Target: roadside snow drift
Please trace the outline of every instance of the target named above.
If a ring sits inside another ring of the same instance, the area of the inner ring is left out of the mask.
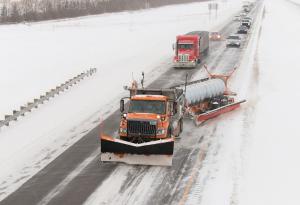
[[[258,51],[259,83],[258,102],[256,108],[256,116],[254,125],[251,127],[252,132],[245,157],[244,170],[242,184],[242,192],[240,197],[240,204],[245,205],[264,205],[268,204],[277,205],[287,204],[292,205],[300,204],[299,192],[300,176],[300,167],[299,160],[300,152],[299,145],[300,141],[299,126],[299,121],[300,107],[296,104],[300,100],[299,69],[299,64],[300,54],[299,50],[300,40],[298,36],[300,31],[300,7],[288,1],[280,0],[268,0],[266,3],[265,17],[262,28]]]

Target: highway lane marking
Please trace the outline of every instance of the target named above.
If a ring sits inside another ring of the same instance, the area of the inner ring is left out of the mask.
[[[187,201],[190,191],[195,180],[196,175],[197,177],[197,172],[198,172],[202,165],[202,163],[206,155],[208,147],[208,146],[207,142],[203,147],[205,148],[200,150],[196,164],[194,165],[192,173],[188,181],[186,186],[185,186],[183,195],[179,203],[179,205],[183,205]]]
[[[66,186],[83,171],[98,155],[99,154],[99,150],[97,148],[92,154],[76,167],[72,172],[68,174],[66,178],[63,180],[50,191],[39,203],[36,204],[40,205],[44,205],[47,204],[64,189],[65,189]]]

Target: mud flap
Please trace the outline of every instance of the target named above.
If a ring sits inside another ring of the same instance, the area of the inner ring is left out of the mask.
[[[166,166],[172,166],[172,162],[174,147],[174,139],[172,138],[137,144],[118,139],[108,136],[103,135],[101,138],[101,154],[100,159],[104,162],[123,162],[129,164],[151,165]]]
[[[236,109],[240,107],[240,104],[246,102],[246,100],[243,100],[238,102],[229,104],[207,112],[199,115],[196,115],[194,119],[196,125],[198,126],[205,122],[206,121],[213,118],[225,113],[229,112]]]

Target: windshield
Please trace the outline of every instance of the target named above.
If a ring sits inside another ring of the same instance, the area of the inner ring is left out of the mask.
[[[193,48],[193,44],[178,44],[178,49],[192,49]]]
[[[161,114],[165,114],[165,105],[164,101],[151,101],[137,100],[133,100],[130,102],[129,109],[128,113],[150,113]]]

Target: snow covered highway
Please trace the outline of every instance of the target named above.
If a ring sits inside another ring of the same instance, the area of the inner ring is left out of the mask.
[[[234,119],[233,115],[243,116],[244,111],[238,111],[211,121],[200,127],[195,127],[193,123],[187,120],[184,124],[185,128],[181,138],[176,141],[175,154],[172,167],[168,168],[163,167],[133,166],[121,164],[104,164],[99,162],[99,126],[84,134],[85,135],[48,165],[36,174],[10,195],[2,200],[0,204],[120,204],[194,204],[205,200],[200,196],[211,174],[207,173],[199,175],[198,171],[205,172],[206,168],[205,162],[218,153],[217,137],[224,128],[224,118],[227,123]],[[242,49],[226,48],[225,42],[211,42],[210,54],[197,69],[180,70],[168,67],[160,76],[149,76],[155,80],[147,85],[154,88],[167,87],[184,82],[186,71],[190,79],[197,79],[205,75],[205,71],[201,67],[206,63],[212,72],[225,73],[229,72],[236,66],[241,65],[241,61],[249,46],[248,41],[257,36],[262,12],[262,4],[260,1],[252,13],[253,17],[258,19],[249,37],[243,39]],[[118,110],[103,120],[104,132],[111,135],[116,135],[120,115]],[[228,18],[219,29],[222,35],[227,36],[235,32],[239,23]],[[229,185],[227,192],[232,192],[234,187]],[[240,71],[234,76],[237,80]],[[228,200],[226,195],[222,200]],[[232,83],[233,88],[237,87]]]
[[[182,34],[194,30],[218,31],[224,38],[237,32],[240,22],[232,19],[243,10],[239,0],[220,1],[220,10],[218,18],[211,18],[207,12],[207,2],[202,2],[171,6],[134,12],[125,12],[73,19],[60,22],[45,22],[31,25],[24,34],[26,39],[31,39],[30,35],[47,35],[51,33],[57,37],[62,36],[59,55],[66,53],[66,59],[60,56],[46,66],[46,72],[39,71],[26,86],[26,79],[21,79],[25,87],[33,96],[43,88],[32,88],[37,85],[46,86],[56,83],[80,69],[71,69],[73,65],[86,66],[88,61],[99,67],[95,76],[41,107],[5,129],[0,130],[0,205],[47,204],[87,204],[146,204],[151,205],[164,204],[239,205],[263,205],[300,204],[298,193],[299,176],[298,149],[299,136],[297,132],[299,108],[295,107],[292,113],[286,114],[286,95],[296,102],[299,98],[298,67],[300,39],[293,36],[300,31],[300,0],[258,0],[248,15],[254,19],[248,34],[241,34],[241,48],[227,47],[227,41],[210,41],[209,55],[194,69],[176,69],[172,67],[172,45],[177,34]],[[214,74],[227,74],[237,68],[229,80],[229,88],[238,94],[236,98],[248,100],[239,109],[210,120],[197,127],[192,120],[185,118],[182,133],[176,141],[172,167],[136,165],[100,162],[100,132],[117,137],[120,122],[119,99],[127,94],[122,89],[122,85],[128,84],[132,79],[140,80],[140,73],[145,70],[145,87],[157,89],[166,88],[185,82],[186,73],[189,81],[207,77],[204,65]],[[11,104],[25,100],[25,95],[7,97],[5,106],[0,105],[0,112],[6,112]],[[11,39],[8,31],[16,32],[24,29],[22,25],[11,25],[0,29],[11,43],[15,36]],[[49,68],[56,65],[67,67],[59,74],[60,66],[52,74]],[[44,45],[50,49],[56,45],[52,39]],[[17,71],[17,62],[11,63],[12,73]],[[72,45],[73,39],[81,39],[82,44]],[[2,76],[1,82],[6,85],[13,85]],[[66,62],[71,58],[72,48],[76,59],[72,62]],[[290,35],[285,40],[277,41],[283,37],[283,31]],[[35,63],[24,59],[25,65],[29,66]],[[90,50],[85,53],[77,50],[79,47]],[[26,47],[23,41],[16,42]],[[95,44],[99,34],[101,40]],[[117,41],[107,41],[108,37]],[[281,121],[287,117],[289,122]],[[49,54],[54,60],[56,55]],[[36,66],[41,66],[36,59]],[[69,35],[74,32],[74,38]],[[42,82],[47,75],[47,80]]]

